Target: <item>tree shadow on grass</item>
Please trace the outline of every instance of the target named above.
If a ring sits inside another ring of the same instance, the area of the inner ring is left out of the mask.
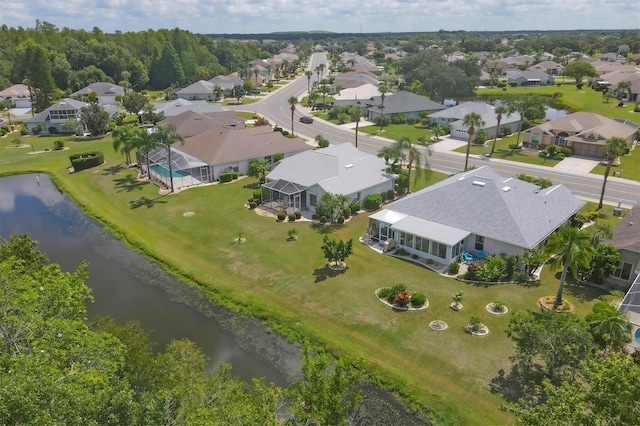
[[[327,280],[328,278],[332,278],[336,277],[345,273],[348,268],[341,270],[333,270],[325,266],[324,267],[316,269],[312,272],[315,278],[315,283],[321,282]]]
[[[345,224],[335,224],[337,223],[331,224],[325,223],[325,224],[318,222],[313,222],[311,225],[311,229],[321,234],[330,234],[343,228]]]
[[[167,202],[159,199],[164,197],[165,196],[160,196],[156,198],[152,199],[148,198],[144,196],[136,200],[130,200],[129,205],[130,209],[137,209],[137,208],[145,206],[145,207],[150,208],[154,207],[156,203],[165,203]]]
[[[539,366],[534,365],[524,371],[514,364],[508,374],[504,369],[500,369],[497,376],[492,379],[489,386],[492,393],[501,395],[508,402],[516,402],[521,399],[531,400],[537,397],[536,387],[540,385],[545,374]]]
[[[121,164],[119,164],[117,165],[105,168],[104,171],[103,175],[107,176],[111,175],[115,175],[119,173],[121,171],[125,169]]]
[[[120,192],[124,191],[131,192],[135,190],[141,190],[144,185],[148,184],[148,181],[139,181],[136,177],[131,175],[128,175],[120,178],[114,179],[115,184],[115,188]]]

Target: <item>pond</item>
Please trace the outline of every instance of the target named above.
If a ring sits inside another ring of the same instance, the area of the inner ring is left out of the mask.
[[[210,360],[210,368],[226,361],[231,364],[235,375],[248,382],[255,377],[262,377],[281,386],[285,386],[301,377],[301,353],[298,346],[270,331],[257,319],[243,316],[211,304],[200,291],[178,280],[107,232],[97,222],[86,216],[70,198],[58,190],[47,175],[30,174],[0,178],[0,237],[5,239],[15,233],[28,234],[39,243],[39,248],[54,262],[59,263],[65,271],[75,270],[83,260],[89,263],[87,285],[92,289],[95,301],[87,306],[89,317],[109,315],[121,323],[138,319],[158,349],[163,349],[171,340],[187,338],[199,344]],[[389,393],[371,386],[363,387],[364,403],[352,419],[351,425],[379,425],[400,424],[410,426],[430,425],[430,423],[412,414]]]

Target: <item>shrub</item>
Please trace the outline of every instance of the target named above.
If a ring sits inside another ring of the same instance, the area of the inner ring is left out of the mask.
[[[498,88],[506,88],[506,83],[502,82],[498,82],[497,85]]]
[[[492,306],[491,308],[493,312],[497,312],[500,313],[504,312],[504,311],[506,307],[505,305],[499,302],[493,302]]]
[[[233,180],[239,179],[238,178],[238,172],[231,172],[232,181]]]
[[[516,82],[511,82],[508,84],[512,87],[517,87],[518,85],[518,83]]]
[[[282,130],[280,131],[283,136],[287,136],[288,137],[290,133],[290,132],[286,130]]]
[[[257,189],[253,191],[253,199],[258,201],[262,200],[262,191],[261,189]]]
[[[410,301],[411,297],[407,291],[403,290],[395,294],[395,296],[393,300],[393,304],[397,306],[404,307],[408,305]]]
[[[519,283],[521,283],[525,281],[525,275],[519,272],[514,272],[513,277],[512,275],[511,281]]]
[[[560,147],[559,147],[558,151],[566,157],[572,155],[573,151],[571,147],[562,146]]]
[[[292,228],[288,230],[288,239],[291,240],[296,240],[297,238],[298,233],[297,229],[293,228]]]
[[[53,142],[54,147],[54,150],[62,150],[64,147],[64,140],[62,139],[58,139]]]
[[[633,111],[637,113],[640,113],[640,103],[636,103],[634,107],[634,110]]]
[[[386,199],[389,200],[394,200],[395,198],[395,191],[393,190],[388,190],[386,193]]]
[[[35,135],[39,135],[42,131],[42,127],[39,125],[38,125],[32,128],[32,134]]]
[[[345,218],[341,215],[337,217],[336,222],[339,224],[343,224],[345,220]]]
[[[382,196],[379,194],[369,194],[365,199],[365,208],[368,210],[377,210],[380,206],[382,203]]]
[[[325,224],[327,221],[327,217],[325,216],[320,216],[319,221],[320,223]]]
[[[299,211],[295,211],[294,214],[296,218],[296,219],[300,219],[302,217],[302,213]]]
[[[360,209],[360,205],[358,202],[354,202],[349,205],[350,211],[351,211],[351,215],[355,215]]]
[[[76,172],[100,165],[104,162],[104,157],[102,152],[96,151],[89,152],[74,154],[69,157],[72,166]]]
[[[395,295],[391,287],[385,287],[378,290],[377,295],[378,298],[387,300]]]
[[[414,254],[411,255],[412,259],[416,260],[420,257],[418,255],[414,253]]]
[[[25,127],[21,127],[20,132],[22,136],[24,136],[28,134],[28,129]]]
[[[257,207],[257,203],[255,201],[251,201],[249,204],[249,208],[251,209],[255,209]]]
[[[505,271],[506,265],[505,260],[497,256],[488,256],[485,260],[481,267],[475,271],[475,280],[479,281],[490,282],[496,282],[501,280]]]
[[[231,182],[232,180],[232,173],[221,173],[219,177],[219,179],[220,183],[224,183]]]
[[[56,127],[50,126],[52,127],[48,127],[48,133],[52,134],[53,135],[57,134],[58,133],[58,129]]]
[[[449,274],[453,275],[457,275],[459,273],[460,265],[458,262],[453,262],[449,264],[448,269]]]
[[[412,306],[416,307],[420,307],[424,305],[426,302],[426,296],[422,293],[416,292],[411,295],[411,302]]]
[[[285,211],[283,210],[282,210],[277,213],[277,220],[280,221],[284,221],[286,217],[287,216]]]
[[[345,206],[340,210],[342,217],[343,215],[345,219],[350,217],[351,215],[351,210],[349,206]]]
[[[401,247],[395,250],[395,254],[399,256],[405,256],[409,255],[409,252],[405,249]]]
[[[315,213],[313,213],[311,218],[313,219],[311,220],[316,220],[318,219],[318,215]]]
[[[296,220],[296,216],[293,212],[288,215],[288,221],[290,222],[294,222]]]

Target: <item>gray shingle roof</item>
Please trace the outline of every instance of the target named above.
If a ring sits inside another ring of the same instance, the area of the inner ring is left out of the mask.
[[[408,91],[401,91],[389,96],[385,96],[384,107],[384,113],[386,114],[415,112],[422,111],[440,111],[447,108],[443,105]],[[378,96],[374,98],[374,104],[377,105],[381,103],[381,98]],[[375,111],[379,111],[378,107],[376,106],[371,108]]]
[[[386,209],[449,226],[519,247],[534,248],[552,232],[579,210],[584,203],[576,198],[569,189],[561,185],[557,185],[541,190],[535,185],[513,178],[504,178],[490,168],[485,166],[463,174],[456,175],[404,198],[387,205]]]

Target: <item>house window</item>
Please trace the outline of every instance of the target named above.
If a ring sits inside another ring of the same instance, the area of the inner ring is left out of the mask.
[[[405,245],[405,235],[407,235],[403,232],[399,232],[399,244],[401,245]]]
[[[404,245],[408,247],[413,247],[413,243],[414,235],[412,234],[406,234],[405,244]]]
[[[621,262],[617,269],[612,275],[616,277],[624,280],[628,280],[630,277],[632,268],[632,264],[624,262]]]
[[[447,245],[443,244],[440,243],[438,246],[438,255],[437,255],[439,258],[446,259],[447,247]]]
[[[540,135],[537,133],[532,133],[531,138],[531,143],[534,144],[539,144],[540,140]]]
[[[475,250],[484,250],[484,237],[479,235],[476,235],[475,240],[475,247],[474,245]]]
[[[566,146],[567,143],[565,138],[569,136],[566,132],[560,132],[557,136],[556,134],[555,143],[556,145],[561,146]]]
[[[416,242],[415,249],[428,253],[429,251],[429,245],[430,241],[428,239],[424,239],[420,237],[416,237]]]
[[[316,194],[309,194],[309,199],[310,205],[315,207],[317,202],[317,198]]]

